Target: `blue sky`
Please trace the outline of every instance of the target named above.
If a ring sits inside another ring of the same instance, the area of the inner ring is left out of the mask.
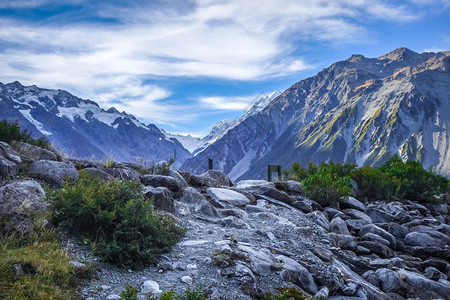
[[[241,116],[261,92],[268,93],[278,89],[282,91],[301,79],[311,76],[336,61],[345,59],[354,54],[362,54],[367,57],[376,57],[400,47],[406,47],[417,52],[450,50],[450,0],[417,0],[403,1],[371,0],[169,0],[144,1],[32,0],[0,0],[0,82],[6,83],[17,80],[26,85],[36,84],[41,87],[67,90],[75,95],[97,101],[105,110],[112,106],[133,114],[144,123],[153,123],[170,132],[204,136],[219,120]]]

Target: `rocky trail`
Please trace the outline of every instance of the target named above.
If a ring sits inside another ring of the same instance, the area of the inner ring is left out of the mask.
[[[138,296],[144,300],[144,293],[152,292],[156,294],[173,289],[180,291],[201,286],[211,299],[251,299],[268,292],[275,294],[279,287],[292,286],[320,299],[449,299],[450,291],[450,247],[450,218],[448,214],[449,199],[445,198],[442,204],[421,204],[409,201],[364,202],[351,197],[341,199],[334,207],[322,207],[314,201],[304,197],[299,183],[291,181],[274,183],[261,180],[244,180],[234,184],[221,172],[209,171],[201,175],[195,175],[170,168],[165,170],[166,175],[140,174],[129,164],[117,164],[111,168],[92,162],[77,160],[61,162],[42,157],[38,149],[15,146],[15,150],[5,143],[0,143],[0,175],[9,177],[0,184],[0,217],[7,217],[8,222],[0,227],[3,232],[15,230],[22,232],[32,230],[33,225],[28,217],[31,212],[46,209],[45,193],[41,186],[41,181],[59,186],[64,178],[76,179],[80,168],[105,180],[141,180],[146,199],[153,197],[155,207],[174,217],[187,231],[185,237],[172,251],[160,256],[159,264],[140,270],[125,270],[97,261],[81,243],[68,238],[63,245],[78,263],[95,262],[99,266],[98,278],[81,289],[84,299],[117,299],[127,284],[138,288]],[[24,160],[29,164],[29,178],[16,176]]]

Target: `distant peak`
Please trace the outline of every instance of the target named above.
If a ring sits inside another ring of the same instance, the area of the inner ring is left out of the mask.
[[[106,112],[109,113],[115,113],[120,114],[120,112],[114,107],[109,108]]]
[[[420,56],[420,54],[413,51],[407,48],[403,47],[402,48],[398,48],[391,52],[379,57],[380,60],[387,59],[395,61],[402,61],[411,60],[416,58]]]
[[[347,61],[352,62],[356,62],[361,61],[366,58],[363,55],[359,54],[353,54]]]

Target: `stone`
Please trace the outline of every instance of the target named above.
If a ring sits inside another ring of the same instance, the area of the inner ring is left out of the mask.
[[[385,268],[382,268],[375,271],[375,273],[379,279],[379,283],[380,287],[384,292],[388,293],[392,292],[396,292],[400,290],[402,286],[402,281],[398,273],[389,269]]]
[[[343,249],[351,250],[355,250],[358,244],[356,238],[352,236],[348,235],[344,235],[333,233],[329,233],[328,235],[333,246],[336,247]]]
[[[283,255],[279,255],[275,258],[282,264],[283,270],[280,275],[286,281],[294,283],[307,292],[313,295],[318,292],[318,287],[313,278],[307,269],[294,260]]]
[[[32,161],[45,160],[50,160],[57,161],[58,159],[56,155],[56,154],[51,151],[37,146],[31,145],[27,143],[16,141],[12,141],[11,146],[22,156],[31,159]]]
[[[0,176],[13,176],[17,175],[20,169],[22,162],[22,161],[19,155],[13,149],[10,145],[4,142],[0,142]]]
[[[359,231],[358,236],[362,237],[367,233],[372,233],[377,235],[381,237],[386,240],[388,240],[390,244],[389,246],[394,250],[397,248],[396,238],[391,234],[385,230],[378,226],[373,224],[370,224],[365,226]]]
[[[194,188],[192,187],[188,187],[184,189],[182,194],[180,198],[178,199],[181,203],[182,202],[189,204],[197,204],[202,202],[206,200],[204,196]]]
[[[294,197],[290,196],[286,193],[276,189],[273,183],[262,180],[244,180],[236,183],[234,190],[240,190],[249,192],[256,196],[259,195],[266,196],[282,202],[292,206],[293,203],[297,201]]]
[[[341,209],[355,209],[364,212],[366,211],[366,208],[363,203],[362,203],[353,197],[349,196],[350,197],[341,197],[339,200],[339,204]]]
[[[357,246],[361,246],[369,250],[370,250],[370,252],[375,254],[383,258],[389,258],[393,256],[394,255],[394,251],[389,247],[385,245],[378,242],[372,241],[359,241]]]
[[[104,182],[106,183],[107,182],[114,180],[114,177],[102,170],[97,168],[90,167],[88,168],[83,169],[86,173],[92,176],[96,177],[100,179]]]
[[[182,276],[181,279],[182,282],[188,284],[188,285],[192,285],[193,283],[193,281],[192,277],[188,276]]]
[[[446,260],[437,258],[428,258],[422,262],[422,268],[426,269],[427,267],[431,267],[430,266],[435,268],[444,273],[448,264],[448,263]]]
[[[390,242],[387,240],[383,238],[378,235],[371,233],[366,233],[365,235],[361,237],[362,240],[367,241],[372,241],[380,243],[387,246],[390,246]]]
[[[430,266],[425,269],[423,274],[428,278],[432,280],[437,281],[440,279],[442,279],[447,280],[447,276],[435,268]]]
[[[73,183],[79,176],[78,172],[74,166],[71,162],[61,162],[46,160],[41,160],[32,163],[29,167],[29,172],[32,177],[44,180],[45,181],[50,184],[58,186],[62,186],[64,180],[68,180]]]
[[[259,206],[252,205],[248,205],[245,207],[245,211],[248,213],[253,213],[268,212],[269,210],[267,208]]]
[[[279,190],[286,192],[288,195],[295,196],[303,196],[304,192],[301,186],[301,183],[297,181],[288,180],[286,181],[276,181],[275,183],[275,187]]]
[[[337,218],[332,219],[330,223],[329,224],[330,232],[333,232],[339,234],[346,235],[350,235],[349,231],[346,224],[344,220],[343,220],[339,217],[335,217]]]
[[[210,187],[212,188],[207,188],[206,192],[214,199],[220,202],[224,202],[230,204],[234,206],[241,207],[250,204],[250,200],[242,194],[235,191],[222,188],[216,188]]]
[[[106,300],[119,300],[123,299],[122,297],[116,294],[112,294],[108,296],[107,295]]]
[[[330,224],[326,215],[320,211],[315,211],[308,214],[307,215],[308,219],[309,219],[326,230],[327,231],[331,230],[330,229]]]
[[[218,183],[219,186],[224,186],[229,187],[233,185],[232,181],[226,176],[223,172],[215,170],[208,170],[208,171],[200,175],[206,182],[214,180]]]
[[[338,216],[342,218],[342,215],[344,215],[341,211],[335,208],[329,207],[325,207],[323,210],[323,212],[327,214],[329,220],[331,220],[336,216]]]
[[[389,223],[393,221],[394,220],[394,216],[377,208],[373,207],[369,207],[366,212],[367,215],[371,218],[372,222],[377,224],[380,223]]]
[[[369,270],[367,271],[361,275],[362,278],[371,284],[377,287],[379,287],[379,279],[374,270]]]
[[[372,223],[372,219],[366,214],[365,213],[355,209],[345,209],[341,211],[344,213],[352,219],[363,219],[371,223]]]
[[[181,187],[178,182],[174,178],[169,176],[159,175],[147,174],[149,175],[143,175],[141,179],[142,184],[146,186],[159,187],[163,187],[169,189],[170,191],[175,192],[181,189]]]
[[[155,209],[162,210],[173,213],[175,212],[175,208],[174,199],[172,194],[167,188],[163,187],[159,187],[155,188],[150,186],[146,186],[143,191],[145,200],[146,199],[152,199],[153,197],[153,204],[155,208]]]
[[[106,168],[105,171],[106,172],[115,178],[120,180],[133,181],[139,181],[141,180],[141,176],[139,172],[131,168],[125,167],[114,167],[112,168]]]
[[[329,293],[329,289],[325,286],[324,286],[314,295],[314,299],[324,300],[328,299]]]
[[[244,265],[240,263],[238,263],[235,267],[234,271],[232,275],[233,279],[238,282],[240,288],[244,294],[249,295],[255,297],[258,293],[258,291],[257,280],[251,269]]]
[[[414,246],[425,247],[432,246],[436,246],[440,247],[442,244],[441,242],[433,238],[429,235],[425,233],[419,232],[411,232],[405,236],[405,242],[407,245]]]
[[[405,226],[395,223],[389,223],[388,230],[392,235],[398,238],[404,238],[409,232],[408,228]]]
[[[313,248],[313,253],[323,261],[328,262],[330,262],[331,261],[333,257],[333,253],[329,250],[317,245]]]
[[[405,290],[405,296],[408,298],[433,299],[447,299],[450,294],[450,282],[443,280],[435,281],[427,278],[421,274],[403,269],[397,271],[399,275],[406,287]]]
[[[348,230],[359,231],[365,226],[369,224],[371,224],[371,222],[365,219],[348,219],[350,220],[345,220]]]
[[[256,275],[265,276],[269,275],[272,269],[280,269],[280,265],[279,263],[269,250],[264,248],[257,250],[245,245],[239,245],[238,248],[241,252],[246,253],[251,267],[254,271]]]
[[[293,201],[292,207],[296,208],[300,210],[305,213],[309,213],[313,211],[313,209],[311,205],[306,201],[295,201],[294,203]]]
[[[156,282],[152,280],[147,280],[143,282],[140,288],[140,292],[144,294],[153,293],[151,294],[158,295],[162,293],[162,292],[160,289],[159,284]]]
[[[220,215],[216,208],[209,202],[205,200],[195,206],[195,212],[199,214],[207,217],[218,218]]]

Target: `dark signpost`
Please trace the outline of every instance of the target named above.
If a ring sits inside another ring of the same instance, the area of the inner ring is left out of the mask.
[[[208,170],[213,170],[213,163],[212,159],[208,159]]]
[[[272,180],[272,174],[273,172],[277,172],[278,174],[278,180],[281,180],[281,166],[279,165],[268,165],[268,181],[271,182]]]

